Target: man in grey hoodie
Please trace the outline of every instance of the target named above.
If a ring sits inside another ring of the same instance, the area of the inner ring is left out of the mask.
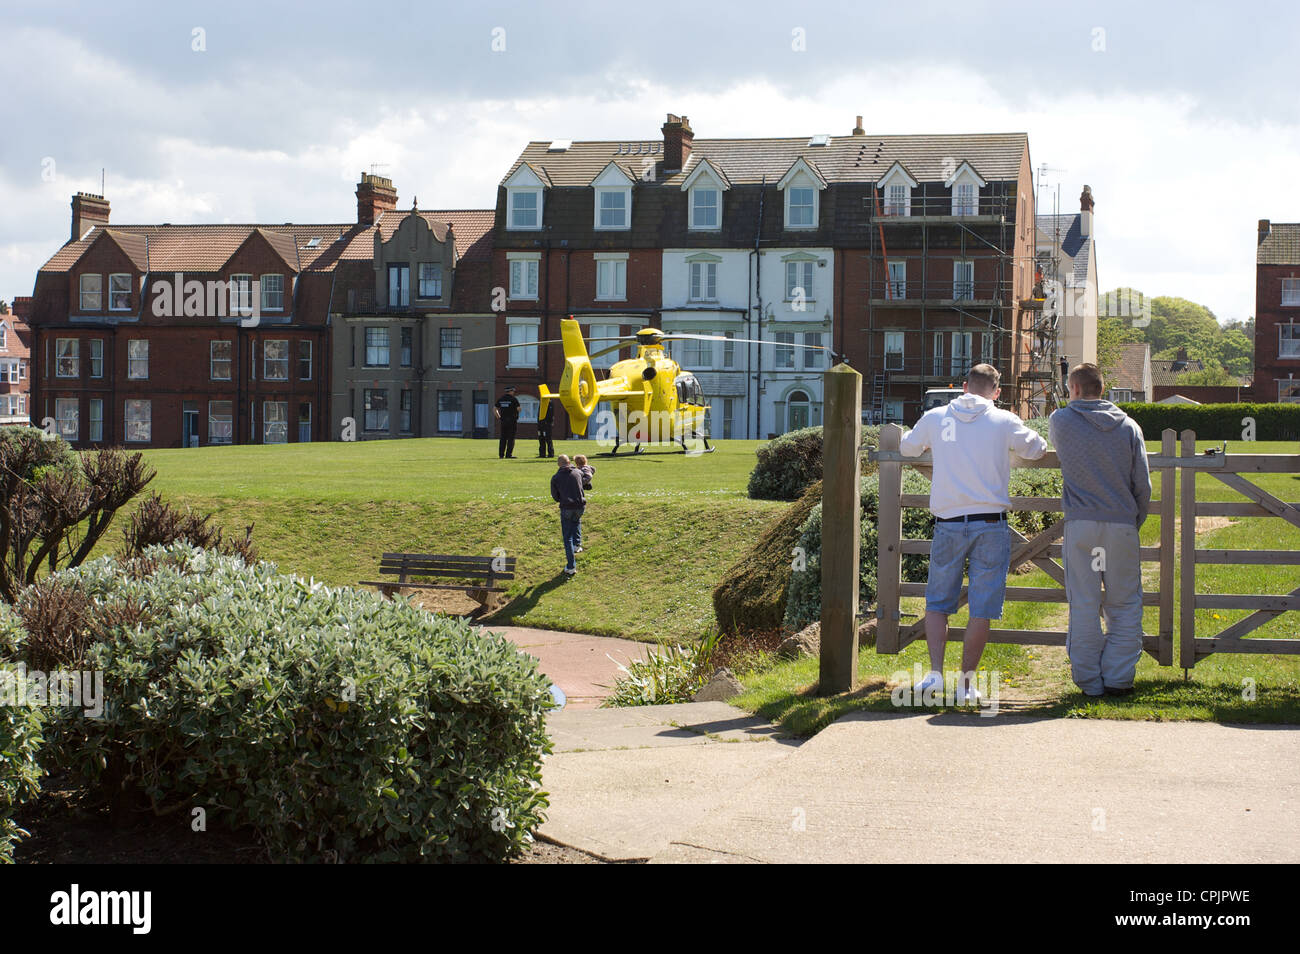
[[[1068,376],[1069,404],[1051,415],[1048,432],[1059,457],[1064,484],[1063,501],[1065,524],[1063,551],[1069,617],[1067,643],[1073,680],[1087,696],[1131,693],[1137,663],[1143,649],[1141,568],[1138,530],[1148,515],[1151,487],[1144,437],[1139,425],[1112,403],[1101,398],[1105,386],[1098,366],[1086,363],[1074,367]],[[1104,613],[1107,631],[1103,636],[1100,618]]]

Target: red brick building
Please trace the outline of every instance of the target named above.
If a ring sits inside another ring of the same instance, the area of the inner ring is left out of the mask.
[[[0,424],[23,424],[29,422],[30,360],[30,330],[25,319],[31,305],[31,297],[16,297],[8,313],[0,315]]]
[[[172,447],[467,434],[488,429],[483,417],[492,387],[490,358],[461,364],[463,348],[493,340],[490,298],[491,211],[398,211],[391,181],[363,175],[354,224],[115,225],[104,197],[81,193],[73,198],[71,239],[40,269],[31,303],[31,414],[37,422],[52,418],[61,434],[78,447],[105,445]]]
[[[1258,224],[1255,328],[1255,370],[1252,391],[1254,400],[1262,402],[1300,402],[1300,297],[1300,223],[1274,223],[1261,219]]]

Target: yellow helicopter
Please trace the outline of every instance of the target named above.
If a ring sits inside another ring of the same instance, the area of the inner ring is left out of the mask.
[[[561,338],[538,342],[539,346],[562,344],[566,361],[556,391],[544,383],[539,388],[539,417],[545,417],[550,400],[558,400],[565,409],[575,434],[584,436],[600,402],[610,402],[612,413],[598,417],[596,438],[601,444],[613,440],[612,455],[624,444],[634,444],[634,453],[641,453],[644,444],[679,443],[685,453],[701,453],[713,451],[704,432],[705,416],[709,409],[697,378],[665,353],[664,342],[683,339],[774,345],[778,342],[684,333],[667,333],[648,327],[629,337],[590,339],[594,342],[614,342],[589,355],[579,322],[572,317],[561,320]],[[609,368],[605,379],[598,380],[590,359],[622,349],[631,343],[637,345],[637,356],[619,361]],[[820,346],[784,344],[784,347],[830,350]],[[496,350],[509,344],[468,350]]]

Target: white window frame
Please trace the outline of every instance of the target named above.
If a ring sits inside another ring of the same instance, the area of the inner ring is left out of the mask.
[[[883,415],[884,413],[884,421],[888,423],[902,423],[903,419],[903,407],[904,403],[902,399],[886,398],[884,402]]]
[[[103,274],[97,274],[85,273],[79,276],[79,312],[97,312],[103,310]],[[87,297],[92,297],[94,305],[87,307]],[[88,279],[94,286],[93,290],[87,291]]]
[[[906,336],[904,331],[884,331],[884,370],[889,371],[902,371],[905,366],[905,342]],[[897,363],[891,363],[890,356],[897,354]],[[891,349],[891,344],[897,346]]]
[[[692,368],[711,370],[714,366],[714,346],[716,342],[693,339],[682,339],[682,351],[684,363]],[[692,329],[691,333],[706,335],[714,334],[710,331]]]
[[[230,445],[234,443],[234,431],[233,400],[209,400],[209,445]],[[225,405],[227,409],[224,418],[217,416],[216,405]],[[224,423],[227,430],[224,439],[217,437],[219,426]]]
[[[509,277],[508,297],[512,300],[539,300],[540,253],[508,253]]]
[[[391,423],[389,401],[388,402],[389,392],[387,388],[362,388],[363,433],[384,433],[389,432]],[[381,395],[383,407],[367,408],[366,403],[370,394]],[[380,420],[379,415],[382,414],[382,426],[370,427],[371,414],[375,415],[376,423]]]
[[[373,368],[385,368],[391,366],[391,330],[386,326],[365,326],[363,332],[364,363],[362,367]],[[371,363],[371,350],[372,346],[378,351],[381,347],[387,356],[387,360],[382,363]],[[370,345],[370,333],[372,332],[383,332],[384,344]]]
[[[90,379],[102,379],[104,375],[104,339],[100,338],[88,339],[88,370]]]
[[[803,354],[802,369],[818,371],[823,370],[825,366],[826,352],[819,350],[822,346],[823,332],[808,332],[803,334]]]
[[[791,332],[778,332],[774,334],[773,339],[776,344],[773,350],[773,371],[794,371],[796,366],[795,357],[795,335]]]
[[[108,311],[125,312],[130,311],[130,298],[132,290],[132,282],[133,276],[129,273],[110,273],[109,278]],[[125,294],[125,303],[119,307],[114,304],[116,296]],[[113,286],[122,284],[118,279],[125,279],[125,288],[116,288]]]
[[[263,341],[262,346],[263,365],[262,380],[266,382],[289,382],[289,339],[269,339]],[[272,356],[272,350],[279,352],[278,356]]]
[[[544,183],[526,164],[521,166],[506,180],[507,230],[518,231],[539,231],[543,228],[544,214]],[[534,208],[529,210],[518,209],[518,198],[532,196]],[[526,224],[520,219],[523,211],[533,212],[531,224]]]
[[[79,347],[80,339],[76,338],[55,338],[55,378],[74,379],[80,377],[80,351]],[[71,361],[72,373],[64,373],[62,369],[62,363],[65,359]]]
[[[1277,327],[1279,335],[1278,354],[1279,360],[1289,360],[1300,359],[1300,324],[1292,323],[1279,323]]]
[[[804,293],[804,301],[810,304],[815,301],[814,288],[816,262],[809,260],[795,260],[785,262],[785,301],[789,302],[794,300],[795,289],[802,288]]]
[[[625,230],[630,229],[631,186],[623,187],[597,187],[595,191],[595,202],[594,229],[602,231]],[[604,212],[612,212],[619,211],[621,214],[617,222],[606,222]],[[605,201],[616,197],[621,200],[621,209],[611,204],[607,209]]]
[[[688,218],[688,229],[695,231],[720,231],[722,222],[721,208],[722,202],[722,190],[711,180],[706,184],[698,184],[690,189],[689,193]],[[713,223],[700,222],[699,214],[702,208],[713,212]],[[699,200],[706,195],[712,195],[713,201],[711,205],[702,205]]]
[[[891,300],[907,299],[906,259],[889,259],[887,269],[887,277],[889,296]]]
[[[463,367],[463,329],[458,327],[445,327],[439,329],[439,362],[438,367],[444,369],[459,369]],[[455,332],[458,336],[454,345],[448,345],[447,340],[449,332]],[[449,352],[454,350],[455,354],[455,363],[448,363]]]
[[[994,356],[992,353],[993,347],[993,336],[992,332],[983,332],[981,335],[981,341],[980,362],[985,363],[992,364]]]
[[[438,434],[464,434],[465,411],[464,406],[464,396],[462,390],[454,386],[437,390],[435,398],[435,405],[437,413]],[[443,395],[456,398],[457,407],[443,409]],[[453,419],[449,415],[455,415],[456,426],[444,426],[444,421],[450,424]],[[444,414],[449,416],[444,420]]]
[[[621,325],[616,324],[590,324],[588,332],[588,339],[613,338],[620,338]],[[618,362],[620,351],[612,351],[606,354],[590,358],[593,369],[608,369]],[[606,341],[593,341],[590,350],[594,352],[612,346],[612,342]]]
[[[88,402],[88,441],[95,443],[103,441],[103,413],[104,402],[102,398],[91,398]]]
[[[627,255],[623,253],[595,253],[596,277],[596,300],[613,301],[625,301],[627,297],[626,293]]]
[[[536,369],[538,365],[538,355],[539,319],[515,319],[507,318],[508,333],[507,368],[521,368]],[[516,329],[521,329],[519,334],[524,340],[516,342]]]
[[[818,213],[818,190],[814,184],[802,181],[795,181],[785,189],[785,228],[791,230],[815,229],[817,225]],[[801,211],[806,209],[809,217],[809,222],[794,222],[792,213],[797,209]],[[796,193],[808,193],[809,200],[806,204],[801,201],[797,206],[794,201]]]
[[[309,339],[299,339],[297,360],[298,364],[298,381],[313,381],[314,350],[313,342]],[[302,375],[304,358],[306,362],[306,375]]]
[[[251,314],[253,305],[252,298],[252,287],[253,277],[251,273],[234,273],[228,278],[229,298],[228,314],[234,316]]]
[[[419,264],[418,289],[418,298],[422,300],[440,300],[443,296],[442,263],[423,262]],[[426,294],[426,285],[436,292],[435,294]],[[426,270],[428,270],[428,276],[426,279]]]
[[[944,376],[944,344],[945,332],[941,331],[934,331],[932,339],[932,376]]]
[[[687,297],[690,302],[718,302],[717,292],[718,282],[718,268],[719,262],[707,260],[688,261],[688,280]]]
[[[126,399],[124,403],[124,437],[126,443],[151,443],[152,406],[152,399]],[[132,421],[131,414],[133,404],[138,412],[143,409],[144,415]],[[132,426],[135,425],[134,432]]]
[[[973,364],[972,348],[973,344],[973,334],[968,331],[953,331],[952,336],[952,343],[950,359],[951,373],[953,377],[965,377],[968,373]]]
[[[952,216],[969,216],[978,214],[979,204],[979,185],[972,180],[968,179],[963,179],[954,183],[952,189]]]
[[[973,300],[975,296],[974,267],[973,259],[953,259],[953,278],[952,299],[956,301]]]
[[[284,275],[280,273],[266,273],[261,276],[260,292],[261,296],[261,311],[266,312],[284,312]]]
[[[521,394],[517,396],[520,403],[520,411],[518,419],[518,423],[537,423],[540,406],[540,398],[530,395]]]
[[[127,380],[149,380],[149,339],[129,339],[127,343],[128,367]]]
[[[410,277],[411,269],[409,263],[401,262],[388,263],[386,271],[387,279],[387,295],[386,300],[389,307],[409,307],[411,299]]]
[[[288,400],[263,400],[262,444],[285,444],[289,443],[288,418]],[[273,409],[276,413],[276,419],[271,418]]]
[[[71,443],[79,440],[79,398],[55,398],[55,416],[57,433],[65,440]]]

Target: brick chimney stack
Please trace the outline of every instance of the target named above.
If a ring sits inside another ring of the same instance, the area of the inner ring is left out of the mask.
[[[373,225],[382,212],[395,210],[397,206],[397,193],[391,179],[363,172],[356,190],[357,206],[357,223],[363,225]]]
[[[665,173],[680,171],[689,158],[693,139],[693,132],[686,116],[679,117],[673,114],[667,114],[667,120],[662,127],[664,139],[663,156],[663,169]]]
[[[1270,235],[1271,231],[1271,223],[1269,219],[1260,219],[1258,222],[1258,241],[1262,241]]]
[[[851,135],[856,137],[865,136],[865,130],[863,127],[863,117],[859,114],[856,118],[856,124],[852,131]]]
[[[105,226],[110,222],[110,203],[102,196],[84,192],[78,192],[72,197],[71,206],[72,210],[71,241],[78,241],[93,225]]]
[[[1081,214],[1080,219],[1081,234],[1085,237],[1091,236],[1092,230],[1092,224],[1094,201],[1090,186],[1085,184],[1080,197]]]

